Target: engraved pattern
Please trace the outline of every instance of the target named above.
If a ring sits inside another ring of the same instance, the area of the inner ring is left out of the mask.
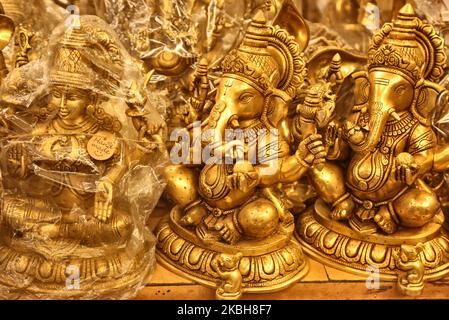
[[[352,269],[363,271],[369,266],[374,266],[380,269],[381,274],[396,277],[399,269],[392,253],[400,249],[400,245],[386,245],[353,239],[349,236],[332,231],[321,224],[315,219],[312,212],[308,211],[299,217],[297,225],[297,231],[302,243],[318,251],[320,255],[329,261],[331,265],[338,265],[348,267],[344,270],[351,272]],[[449,233],[443,229],[441,235],[423,244],[422,260],[424,264],[426,277],[432,277],[437,275],[441,271],[446,274],[449,273],[449,270],[442,269],[449,261]]]

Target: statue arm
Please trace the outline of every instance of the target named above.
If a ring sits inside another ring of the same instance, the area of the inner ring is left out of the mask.
[[[444,172],[449,170],[449,145],[437,145],[435,149],[434,155],[434,159],[433,167],[435,171],[440,172]]]
[[[435,156],[436,138],[435,134],[431,128],[426,126],[418,125],[413,131],[410,137],[410,141],[408,151],[414,158],[418,171],[417,175],[421,175],[429,172],[436,163],[437,167],[444,167],[444,154],[441,159],[441,154]],[[437,156],[437,162],[434,164],[434,160]],[[449,162],[445,163],[449,166]],[[445,160],[449,160],[449,157]]]
[[[269,186],[280,182],[283,183],[290,183],[294,182],[298,180],[308,171],[309,165],[297,155],[295,155],[283,158],[272,160],[256,167],[260,180],[260,185],[265,186]]]
[[[127,171],[129,167],[130,162],[128,149],[123,141],[120,141],[117,148],[116,155],[112,160],[114,162],[104,174],[101,179],[105,179],[109,181],[114,185],[119,182]]]
[[[326,127],[325,138],[325,143],[327,150],[327,159],[332,161],[333,160],[347,160],[350,154],[350,147],[348,143],[345,138],[343,130],[345,130],[344,126],[342,127],[337,121],[333,121]],[[352,123],[356,124],[360,115],[360,111],[353,111],[348,117],[346,121]]]

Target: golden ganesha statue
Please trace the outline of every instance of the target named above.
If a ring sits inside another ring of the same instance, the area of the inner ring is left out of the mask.
[[[142,284],[153,265],[154,257],[153,241],[141,226],[145,224],[145,211],[136,211],[131,203],[136,200],[125,193],[128,183],[137,183],[133,176],[133,169],[139,166],[148,166],[147,159],[153,147],[150,142],[152,125],[146,117],[150,113],[141,105],[137,105],[136,92],[127,87],[132,65],[116,37],[102,20],[93,16],[82,16],[77,27],[68,28],[64,25],[55,30],[49,55],[47,103],[41,110],[45,117],[30,125],[31,131],[12,130],[2,142],[1,162],[3,195],[0,216],[0,282],[3,294],[24,297],[35,296],[54,298],[130,297]],[[119,119],[120,102],[129,108],[122,111],[125,116]],[[108,113],[105,108],[111,101],[114,104]],[[124,128],[127,118],[132,124]],[[144,200],[156,202],[157,198]],[[147,181],[146,188],[152,188]]]
[[[438,85],[446,60],[444,41],[431,26],[417,17],[412,6],[408,4],[401,9],[393,22],[384,24],[378,33],[374,35],[368,53],[368,70],[353,73],[354,87],[354,105],[339,122],[336,115],[329,124],[315,129],[323,134],[327,153],[327,160],[321,171],[314,170],[318,178],[310,180],[319,195],[315,205],[300,216],[297,222],[297,234],[306,251],[317,259],[342,270],[362,274],[369,268],[374,267],[380,272],[381,279],[394,281],[404,269],[397,252],[406,247],[420,247],[415,256],[423,266],[421,275],[415,275],[412,279],[431,280],[438,279],[448,274],[449,236],[443,225],[444,217],[436,192],[425,180],[426,174],[433,172],[445,172],[448,168],[449,147],[438,143],[435,130],[432,126],[432,116],[444,88]],[[406,293],[414,294],[422,289],[418,283],[408,291],[402,280],[400,284]],[[301,114],[302,106],[299,116],[314,121],[314,114]]]
[[[185,135],[193,140],[193,147],[189,146],[187,154],[195,158],[195,147],[202,143],[204,156],[208,147],[213,156],[194,163],[174,163],[166,168],[167,193],[176,205],[167,218],[162,220],[156,229],[159,261],[170,268],[200,283],[214,288],[218,287],[217,297],[221,299],[237,299],[244,292],[263,292],[280,290],[303,276],[307,271],[307,263],[300,246],[292,236],[294,229],[294,217],[283,201],[277,185],[296,181],[306,173],[310,167],[322,165],[325,154],[320,134],[313,134],[303,140],[295,150],[290,150],[291,140],[288,117],[289,106],[303,83],[306,72],[302,48],[286,30],[268,24],[263,11],[259,10],[254,16],[240,45],[223,59],[221,67],[222,74],[216,81],[214,104],[210,111],[193,117],[201,120]],[[197,110],[203,110],[204,99],[193,99]],[[208,63],[202,59],[198,67],[204,68]],[[178,148],[185,150],[185,139]],[[201,80],[198,85],[208,84]]]

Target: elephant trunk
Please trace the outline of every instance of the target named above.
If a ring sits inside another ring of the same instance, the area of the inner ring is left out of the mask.
[[[387,122],[391,114],[395,113],[395,109],[388,106],[381,102],[371,102],[369,108],[369,113],[368,132],[365,140],[361,144],[352,146],[353,150],[358,153],[365,153],[373,151],[376,147],[380,140],[384,129]]]
[[[214,146],[215,154],[221,153],[224,157],[226,149],[226,129],[235,129],[239,126],[238,122],[238,118],[234,109],[222,101],[218,101],[212,109],[209,120],[210,136],[211,137],[210,142],[212,142]]]

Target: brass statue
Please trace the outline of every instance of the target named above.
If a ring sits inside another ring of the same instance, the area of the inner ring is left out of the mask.
[[[16,32],[15,39],[15,43],[17,50],[15,61],[15,67],[18,68],[27,64],[30,62],[29,55],[29,51],[32,49],[31,44],[31,40],[34,36],[34,33],[29,31],[25,26],[19,25]]]
[[[424,286],[424,277],[425,269],[424,264],[421,259],[421,255],[423,250],[423,244],[419,242],[416,246],[402,245],[399,252],[394,252],[393,254],[395,262],[403,273],[398,276],[398,285],[401,291],[406,294],[412,296],[418,296],[422,293]]]
[[[303,140],[295,150],[290,150],[291,136],[287,117],[289,106],[302,84],[306,73],[304,60],[299,44],[282,28],[268,24],[263,11],[259,10],[253,18],[239,47],[224,58],[221,66],[222,74],[216,82],[214,105],[209,112],[202,109],[200,133],[203,147],[211,146],[216,160],[204,159],[198,164],[186,163],[174,164],[166,168],[167,193],[176,205],[167,218],[162,220],[156,229],[159,261],[170,268],[200,283],[216,288],[224,277],[225,282],[217,289],[217,298],[238,298],[242,292],[263,292],[280,290],[303,276],[307,270],[307,263],[300,247],[292,236],[294,229],[294,217],[281,199],[278,187],[280,183],[294,182],[304,175],[310,167],[319,166],[323,163],[325,154],[320,135],[313,134]],[[230,129],[238,135],[232,139],[225,139]],[[233,260],[238,256],[236,269],[224,260]],[[251,152],[257,150],[255,157],[251,157]],[[241,287],[237,271],[242,277]],[[242,143],[234,148],[238,139]],[[197,81],[199,87],[205,82]],[[204,60],[199,66],[207,65]],[[197,98],[194,102],[203,101]]]
[[[122,87],[131,67],[124,51],[116,37],[102,20],[93,16],[81,16],[79,28],[67,28],[65,24],[55,31],[50,54],[48,74],[49,82],[48,107],[41,109],[46,116],[46,121],[38,121],[31,132],[11,132],[4,140],[0,158],[3,188],[0,222],[0,281],[3,293],[16,294],[23,298],[35,296],[46,298],[117,298],[130,296],[141,286],[152,266],[153,258],[152,242],[138,226],[145,222],[144,212],[133,212],[132,199],[125,195],[126,181],[133,184],[132,169],[139,165],[144,165],[152,148],[152,123],[146,122],[148,111],[138,104],[137,89]],[[123,133],[125,123],[103,108],[113,96],[128,103],[129,109],[122,112],[131,118],[128,132],[134,130],[134,135]],[[152,202],[158,199],[145,199]]]
[[[0,84],[8,73],[8,70],[3,52],[5,48],[9,43],[14,34],[15,29],[15,25],[13,21],[10,17],[6,15],[3,7],[0,2]]]
[[[435,280],[448,274],[449,269],[444,267],[449,257],[449,236],[443,225],[444,217],[439,200],[433,189],[424,180],[425,175],[432,172],[445,172],[448,168],[448,145],[438,145],[435,132],[431,124],[431,116],[444,89],[437,83],[443,73],[446,57],[443,39],[436,33],[433,27],[416,17],[413,7],[408,4],[401,9],[393,23],[387,23],[374,35],[368,53],[368,70],[353,73],[354,87],[354,106],[339,120],[339,116],[331,117],[325,127],[314,119],[316,129],[323,134],[327,155],[327,160],[321,171],[315,170],[318,177],[310,180],[319,197],[314,206],[300,216],[297,223],[297,234],[308,253],[320,260],[342,270],[363,274],[368,267],[373,266],[379,268],[382,279],[393,280],[403,268],[401,261],[394,258],[394,252],[400,249],[402,245],[415,246],[421,243],[425,279]],[[324,96],[316,101],[319,110],[326,101]],[[299,108],[299,119],[309,115]]]
[[[211,261],[211,265],[222,279],[223,281],[217,290],[216,295],[217,299],[222,300],[234,300],[240,298],[242,294],[242,276],[238,268],[242,257],[243,256],[241,252],[234,254],[228,254],[224,253],[220,254],[214,256],[213,260]]]

